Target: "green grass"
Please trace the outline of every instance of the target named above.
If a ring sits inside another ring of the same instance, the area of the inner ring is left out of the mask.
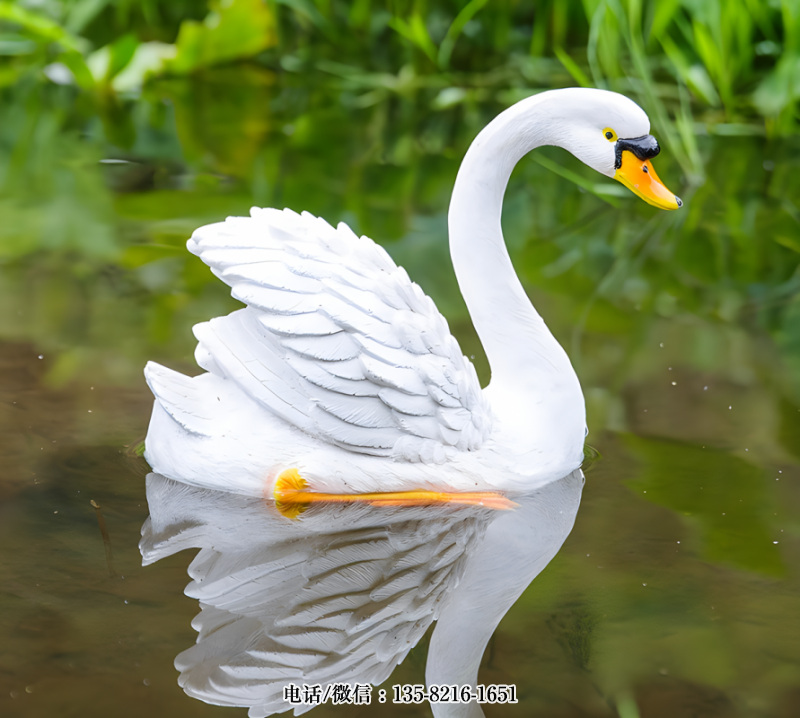
[[[384,0],[234,0],[230,3],[153,0],[62,0],[43,5],[0,0],[0,86],[14,86],[30,76],[47,83],[42,69],[61,62],[85,97],[107,116],[119,103],[114,96],[136,97],[161,76],[201,75],[215,65],[235,64],[293,73],[308,81],[321,74],[337,77],[344,99],[356,109],[397,98],[435,111],[458,105],[508,104],[540,89],[569,85],[596,86],[633,96],[649,114],[660,141],[678,162],[688,186],[699,187],[708,173],[697,143],[697,134],[790,136],[797,132],[800,65],[800,3],[790,0],[768,3],[757,0],[542,0],[528,4],[509,0]]]
[[[108,86],[135,56],[136,47],[154,41],[177,45],[178,59],[147,67],[152,74],[195,72],[211,65],[247,59],[275,68],[315,71],[319,61],[332,60],[366,71],[397,75],[403,67],[440,85],[469,86],[478,80],[500,87],[537,87],[536,79],[524,70],[529,59],[552,58],[564,66],[570,83],[612,88],[639,96],[650,111],[662,121],[668,118],[676,124],[670,131],[670,142],[683,148],[682,165],[697,171],[697,158],[684,126],[690,117],[714,125],[757,125],[769,134],[790,134],[796,129],[800,84],[795,79],[800,61],[800,4],[793,0],[766,3],[757,0],[541,0],[529,4],[507,0],[427,0],[235,0],[231,3],[172,0],[63,0],[46,4],[0,1],[0,65],[7,82],[26,67],[58,59],[69,67],[81,86]],[[92,54],[107,47],[112,59],[100,73]]]
[[[556,291],[567,275],[582,306],[574,308],[572,347],[579,350],[587,326],[605,322],[609,332],[632,331],[618,324],[620,307],[668,317],[677,310],[730,322],[757,323],[800,364],[798,185],[794,155],[797,103],[791,96],[796,35],[789,5],[771,7],[752,0],[730,0],[713,13],[702,3],[594,0],[524,4],[508,2],[289,2],[261,5],[259,23],[242,28],[242,0],[213,11],[225,17],[205,22],[205,4],[62,2],[52,15],[1,2],[0,63],[0,160],[0,264],[68,261],[81,292],[98,292],[121,271],[131,293],[153,295],[147,322],[156,343],[172,336],[174,317],[205,295],[209,277],[199,273],[180,248],[193,227],[259,205],[302,207],[390,244],[451,317],[462,311],[446,257],[443,216],[459,159],[476,133],[498,110],[536,91],[578,83],[617,89],[642,103],[665,150],[658,159],[660,176],[687,202],[683,212],[653,215],[615,183],[604,180],[561,151],[539,150],[511,179],[505,212],[510,248],[525,282]],[[135,58],[157,41],[177,58],[133,82]],[[81,86],[55,86],[41,70],[59,61],[74,69]],[[132,165],[99,165],[108,156],[130,158]],[[60,302],[53,300],[52,329],[58,334]],[[765,91],[772,84],[787,89],[783,95]],[[759,111],[768,97],[770,114]],[[443,255],[424,255],[428,246]]]

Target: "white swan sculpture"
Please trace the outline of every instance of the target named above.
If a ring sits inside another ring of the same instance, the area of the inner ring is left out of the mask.
[[[198,486],[269,499],[289,521],[313,503],[359,503],[397,507],[462,505],[500,509],[513,507],[512,501],[570,474],[580,466],[586,429],[583,395],[570,361],[528,299],[512,267],[501,230],[502,199],[512,169],[522,156],[539,145],[561,146],[602,174],[619,180],[647,202],[665,209],[677,209],[682,203],[660,183],[649,160],[659,152],[645,113],[632,100],[608,91],[567,88],[538,94],[503,112],[481,132],[471,146],[458,173],[449,212],[450,247],[457,278],[491,367],[491,384],[482,391],[475,372],[432,302],[382,248],[341,224],[335,229],[319,218],[286,210],[253,209],[250,218],[234,218],[198,229],[188,244],[247,307],[196,326],[198,364],[208,372],[193,379],[149,362],[144,373],[156,400],[146,441],[145,457],[157,473]],[[436,606],[440,624],[432,640],[427,680],[438,683],[474,683],[485,640],[471,638],[463,623],[470,597]],[[497,517],[480,546],[482,559],[468,562],[460,581],[477,593],[491,593],[484,579],[494,559],[527,561],[525,543],[515,539],[513,513]],[[496,598],[490,622],[493,628],[523,588]],[[477,706],[467,707],[438,707],[436,715],[481,715]]]
[[[682,203],[660,183],[649,161],[659,150],[645,113],[633,101],[613,92],[589,89],[565,89],[541,93],[516,104],[493,120],[472,143],[458,173],[449,212],[450,245],[456,276],[491,368],[491,384],[482,391],[474,371],[433,303],[381,247],[342,224],[334,229],[320,218],[287,210],[253,209],[249,218],[233,218],[197,229],[187,244],[247,307],[195,326],[197,363],[208,372],[192,379],[150,362],[144,372],[156,401],[145,446],[148,463],[162,475],[281,499],[293,490],[307,488],[303,502],[391,493],[386,501],[459,501],[459,494],[485,493],[474,500],[504,503],[498,495],[529,491],[568,474],[580,465],[586,428],[584,402],[579,382],[568,358],[530,302],[513,269],[501,231],[501,202],[511,171],[521,156],[541,145],[559,145],[602,174],[619,180],[652,205],[675,210]],[[423,490],[404,498],[393,493]]]

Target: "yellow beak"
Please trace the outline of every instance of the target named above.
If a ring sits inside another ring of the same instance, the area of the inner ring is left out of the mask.
[[[616,171],[614,178],[630,189],[635,194],[651,205],[662,209],[671,210],[679,209],[682,205],[682,201],[662,184],[649,160],[640,160],[631,152],[626,150],[621,153],[622,160],[621,165]]]

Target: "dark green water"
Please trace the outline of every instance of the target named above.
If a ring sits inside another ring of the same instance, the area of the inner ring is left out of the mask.
[[[182,693],[171,661],[196,639],[190,623],[198,605],[183,595],[190,554],[180,554],[143,569],[136,543],[146,514],[143,461],[125,454],[145,433],[152,401],[140,372],[147,358],[193,373],[191,324],[236,308],[226,289],[183,245],[194,227],[261,205],[305,209],[379,240],[435,300],[485,381],[486,365],[456,286],[446,244],[446,206],[459,161],[473,135],[510,97],[433,108],[415,101],[413,90],[371,103],[339,83],[236,70],[219,72],[202,81],[162,82],[137,101],[96,105],[67,91],[20,87],[0,109],[0,460],[0,716],[245,715],[244,709],[205,706]],[[591,466],[575,528],[561,552],[506,616],[483,659],[482,682],[517,684],[520,704],[485,708],[488,716],[788,717],[800,713],[800,276],[799,150],[795,141],[700,135],[698,141],[707,176],[700,187],[688,187],[667,147],[656,163],[661,178],[686,201],[682,212],[660,213],[600,179],[560,150],[540,150],[517,168],[507,195],[504,227],[513,258],[534,302],[570,355],[582,381],[589,411],[590,443],[603,457]],[[321,707],[313,715],[431,715],[428,707],[385,706],[360,709]],[[424,643],[395,671],[390,683],[423,682]],[[598,187],[603,199],[547,169],[553,162]],[[109,565],[93,499],[100,507],[112,550]]]

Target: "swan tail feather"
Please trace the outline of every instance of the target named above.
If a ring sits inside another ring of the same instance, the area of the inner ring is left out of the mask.
[[[194,379],[153,362],[148,362],[144,371],[146,381],[158,403],[171,418],[188,432],[201,436],[210,436],[211,416],[207,416],[206,404],[203,390]]]

